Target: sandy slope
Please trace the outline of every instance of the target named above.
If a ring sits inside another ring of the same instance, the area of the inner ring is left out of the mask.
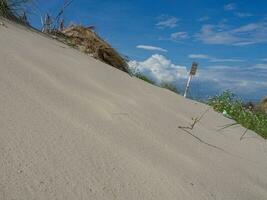
[[[240,137],[245,129],[239,127],[233,127],[218,132],[219,127],[233,122],[210,110],[191,132],[202,140],[201,141],[178,128],[178,126],[186,126],[191,122],[191,118],[199,116],[208,109],[206,105],[187,100],[164,89],[157,88],[78,52],[62,44],[21,27],[5,22],[7,27],[0,26],[0,200],[21,199],[25,200],[38,199],[108,199],[134,200],[145,199],[173,200],[177,199],[186,200],[219,199],[230,200],[267,200],[267,143],[250,131],[241,142]]]

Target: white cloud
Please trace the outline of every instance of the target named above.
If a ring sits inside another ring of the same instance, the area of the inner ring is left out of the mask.
[[[246,25],[245,25],[238,28],[232,30],[233,33],[242,33],[247,32],[256,31],[261,28],[265,26],[266,26],[266,24],[258,23],[251,23]]]
[[[267,64],[265,63],[266,64],[261,63],[259,64],[257,64],[252,67],[255,69],[266,69],[267,71]]]
[[[213,25],[203,25],[201,29],[200,33],[197,34],[197,39],[201,40],[203,43],[210,44],[232,44],[238,40],[238,38],[237,38],[228,32],[218,31],[214,31],[215,28],[217,28]]]
[[[165,57],[162,55],[157,54],[153,55],[149,58],[143,61],[131,61],[128,63],[130,68],[135,71],[137,71],[147,76],[157,83],[159,83],[163,81],[172,82],[177,82],[178,80],[186,78],[188,74],[186,67],[184,66],[174,64],[169,60]]]
[[[196,59],[207,59],[211,58],[207,55],[203,54],[192,54],[188,55],[189,58]]]
[[[262,60],[260,61],[267,62],[267,58],[263,58],[259,60]]]
[[[225,45],[242,46],[260,43],[264,43],[267,42],[267,22],[261,21],[263,22],[252,23],[242,26],[235,28],[230,29],[228,26],[221,27],[220,25],[203,25],[200,32],[196,34],[196,38],[206,44],[218,44]]]
[[[178,18],[174,17],[160,17],[162,18],[161,21],[160,21],[155,25],[159,28],[173,28],[177,27],[177,23],[179,20]]]
[[[210,62],[243,62],[245,61],[241,59],[231,58],[218,58],[214,57],[204,54],[192,54],[188,55],[188,58],[195,59],[205,59],[209,61]]]
[[[208,16],[204,16],[198,19],[197,20],[197,21],[202,22],[209,20],[211,18]]]
[[[138,48],[146,50],[157,51],[167,52],[167,50],[162,48],[153,46],[145,45],[139,45],[135,47]]]
[[[253,16],[251,13],[248,13],[236,12],[235,15],[240,18],[250,17]]]
[[[176,32],[171,34],[171,39],[175,40],[186,39],[188,38],[188,33],[186,32]]]
[[[209,62],[242,62],[246,61],[242,59],[232,59],[234,58],[226,59],[212,58],[211,58]]]
[[[231,11],[236,9],[236,5],[233,3],[232,3],[225,5],[224,8],[225,11]]]
[[[207,87],[212,87],[208,89],[210,89],[217,92],[222,91],[228,89],[235,93],[244,97],[248,99],[253,98],[254,100],[260,98],[267,93],[267,69],[260,65],[243,67],[244,66],[218,66],[214,65],[199,69],[198,77],[198,81],[201,83],[201,87],[208,90]],[[254,68],[256,67],[263,67],[261,68]]]

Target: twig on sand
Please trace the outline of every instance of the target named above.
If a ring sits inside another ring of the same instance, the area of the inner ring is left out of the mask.
[[[235,122],[236,123],[228,124],[219,129],[218,131],[220,131],[227,128],[232,127],[230,126],[241,125],[239,123]],[[240,142],[243,138],[244,140],[244,137],[248,130],[248,129],[247,127],[240,138]]]
[[[190,124],[191,125],[186,127],[182,126],[177,127],[180,129],[181,129],[196,139],[200,142],[206,145],[211,147],[225,152],[224,149],[221,148],[206,142],[200,138],[189,131],[189,130],[193,130],[195,126],[199,121],[200,123],[200,121],[210,109],[209,107],[200,117],[192,118],[193,122],[194,123]]]
[[[246,129],[240,138],[240,141],[243,139],[248,130],[249,129]]]
[[[200,117],[192,118],[193,122],[194,123],[190,124],[191,125],[186,127],[180,126],[177,128],[184,129],[188,129],[193,130],[195,126],[204,116],[210,109],[209,107]]]
[[[196,139],[202,143],[206,145],[219,150],[223,151],[225,150],[221,148],[211,144],[207,142],[206,142],[200,138],[189,131],[185,129],[181,128],[181,129]]]
[[[239,123],[235,122],[236,123],[227,124],[223,126],[223,127],[218,130],[219,131],[220,131],[224,129],[228,128],[232,126],[239,125]]]

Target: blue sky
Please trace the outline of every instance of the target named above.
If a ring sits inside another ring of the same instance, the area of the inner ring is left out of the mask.
[[[248,100],[256,100],[267,94],[267,0],[244,0],[240,1],[214,0],[157,0],[151,1],[137,0],[133,1],[113,0],[74,0],[73,4],[66,10],[65,19],[69,22],[87,25],[94,25],[99,34],[123,55],[127,56],[131,59],[130,66],[146,74],[156,81],[170,81],[183,89],[191,63],[196,60],[199,64],[199,73],[193,80],[191,92],[193,96],[201,97],[215,94],[225,89],[229,89]],[[45,6],[40,3],[36,3],[36,14],[31,16],[31,21],[34,26],[40,27],[40,15],[48,11],[54,15],[63,3],[63,0],[47,0]]]

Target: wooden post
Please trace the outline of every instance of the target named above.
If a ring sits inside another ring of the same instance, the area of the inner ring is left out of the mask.
[[[186,87],[184,95],[184,98],[188,97],[187,96],[187,95],[190,85],[192,78],[196,73],[198,65],[196,62],[193,62],[190,72]]]

